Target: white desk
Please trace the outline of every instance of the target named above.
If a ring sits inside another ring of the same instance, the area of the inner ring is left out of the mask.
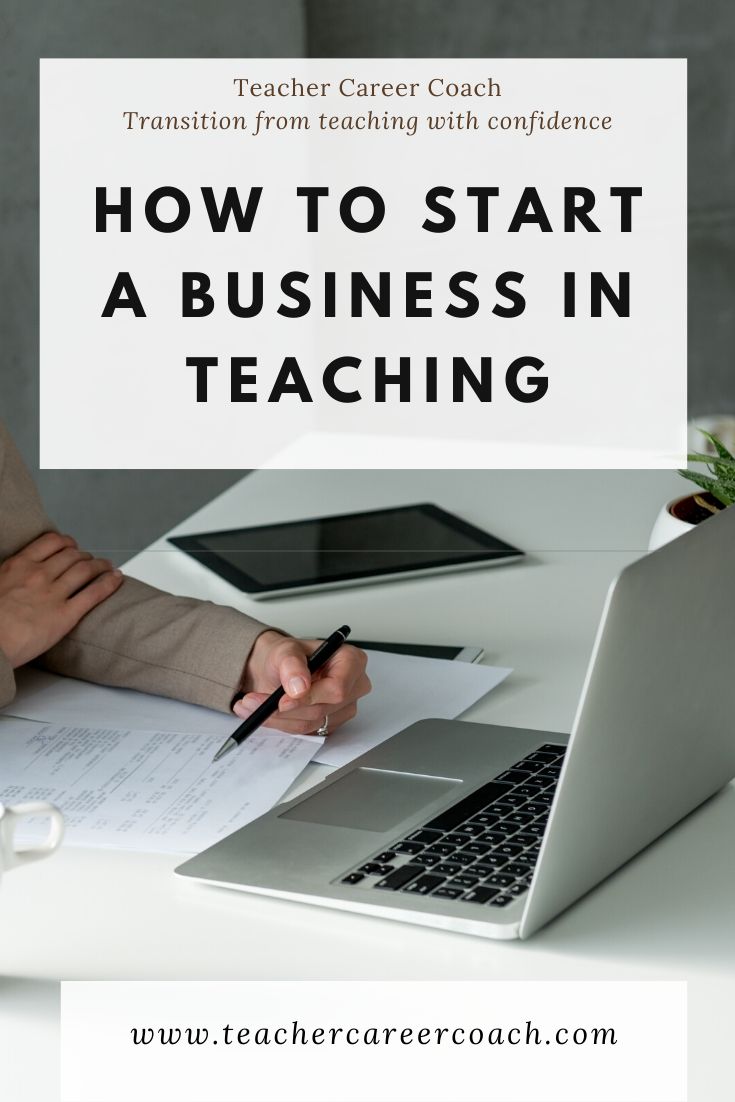
[[[198,885],[173,876],[174,857],[71,849],[5,879],[0,906],[0,974],[41,978],[667,978],[690,979],[693,1073],[699,1086],[691,1098],[717,1100],[725,1072],[707,1041],[719,1007],[730,1008],[735,991],[735,788],[730,787],[527,943],[498,943]],[[128,573],[174,591],[231,603],[296,634],[315,635],[349,621],[357,637],[483,645],[487,661],[514,667],[515,675],[466,714],[469,719],[551,729],[569,728],[607,585],[617,569],[643,551],[657,510],[680,486],[674,474],[630,472],[313,472],[261,471],[248,476],[177,528],[180,533],[430,499],[528,550],[528,561],[502,568],[255,603],[161,540],[130,560]],[[322,767],[310,767],[309,782],[325,775]]]

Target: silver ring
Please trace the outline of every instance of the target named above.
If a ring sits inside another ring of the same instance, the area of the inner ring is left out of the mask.
[[[328,735],[328,716],[325,714],[323,722],[317,730],[316,735],[320,737],[324,737]]]

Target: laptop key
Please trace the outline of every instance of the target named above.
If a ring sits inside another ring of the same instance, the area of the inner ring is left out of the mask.
[[[513,901],[513,897],[508,894],[497,894],[490,902],[490,906],[504,907]]]
[[[506,819],[502,820],[493,826],[492,832],[493,836],[491,841],[503,839],[517,832],[520,825],[511,821],[512,817],[510,816]]]
[[[468,871],[472,874],[476,874],[483,877],[490,875],[502,868],[508,863],[509,859],[508,857],[497,855],[491,853],[478,860],[476,864],[472,865]]]
[[[493,810],[495,811],[503,817],[507,814],[515,809],[515,804],[507,802],[505,799],[498,801],[493,805]]]
[[[476,855],[459,851],[452,854],[452,862],[464,867],[467,866],[472,865],[476,859]]]
[[[503,869],[504,873],[510,874],[514,877],[524,877],[531,871],[531,867],[527,863],[515,861],[506,865]]]
[[[485,812],[481,812],[475,816],[467,826],[481,825],[488,827],[498,821],[499,815],[495,813]]]
[[[507,791],[509,786],[493,781],[482,786],[452,806],[447,808],[425,825],[427,829],[434,829],[448,831],[455,829],[458,825],[486,807],[491,801],[500,797]]]
[[[455,847],[451,844],[441,842],[432,844],[430,847],[427,847],[428,851],[433,855],[446,856],[454,852]]]
[[[341,882],[345,884],[353,885],[359,883],[365,879],[364,874],[357,872],[353,872],[344,877]]]
[[[537,834],[529,833],[525,827],[521,832],[517,833],[514,837],[514,842],[521,844],[527,847],[539,847],[539,838]]]
[[[528,891],[528,884],[521,882],[517,882],[510,886],[505,893],[514,897],[518,897]]]
[[[422,829],[406,837],[406,841],[413,842],[417,842],[425,844],[429,844],[435,841],[438,841],[441,836],[442,832],[438,830]]]
[[[563,758],[566,752],[566,747],[558,744],[545,744],[540,749],[541,752],[545,752],[552,753],[558,757]]]
[[[445,859],[442,855],[432,853],[424,849],[420,856],[421,863],[428,867],[432,867]]]
[[[533,764],[529,762],[529,758],[527,757],[517,762],[509,768],[512,770],[523,771],[533,771]]]
[[[413,881],[401,889],[403,892],[424,895],[428,894],[442,883],[443,877],[432,875],[424,875]]]
[[[384,852],[377,856],[374,860],[379,863],[390,863],[396,857],[396,853],[391,850]]]
[[[505,888],[512,884],[515,878],[514,876],[506,874],[505,872],[495,872],[486,878],[483,885],[499,888]]]
[[[498,889],[482,886],[478,886],[467,892],[463,897],[463,901],[481,904],[486,903],[498,894]]]
[[[542,838],[546,830],[546,819],[542,822],[537,819],[532,823],[523,828],[523,835],[531,835],[535,837],[539,840]]]
[[[502,830],[497,830],[494,826],[492,830],[487,832],[483,837],[483,842],[490,842],[492,845],[501,844],[506,841],[508,831],[504,829]],[[513,833],[512,829],[509,833]]]
[[[516,787],[513,791],[512,796],[520,795],[528,799],[533,799],[536,794],[543,790],[543,786],[539,783],[527,783]]]
[[[424,848],[422,844],[415,842],[403,841],[394,846],[395,852],[401,854],[416,855]]]
[[[554,750],[548,751],[542,749],[528,756],[527,761],[532,762],[540,761],[544,764],[555,761],[558,756]]]
[[[481,856],[489,852],[492,847],[490,842],[480,842],[474,841],[464,845],[462,852],[468,853],[477,856]]]
[[[461,825],[462,833],[468,834],[472,837],[476,837],[480,835],[484,832],[485,827],[481,824],[474,820],[470,822]]]
[[[472,837],[470,833],[464,832],[455,832],[444,835],[441,840],[445,843],[458,846],[470,841]]]
[[[524,811],[533,816],[537,816],[546,812],[548,807],[542,802],[538,796],[532,801],[530,801],[524,805]]]
[[[441,886],[433,891],[433,896],[440,898],[455,899],[460,898],[464,893],[462,888],[447,886]]]
[[[512,768],[522,771],[526,774],[526,782],[533,782],[535,774],[547,764],[547,762],[537,760],[525,759]]]
[[[443,862],[435,865],[433,869],[434,874],[447,876],[460,872],[461,866],[452,862]]]
[[[530,771],[522,769],[520,762],[517,766],[513,767],[501,774],[497,779],[497,780],[515,784],[523,782],[529,775]]]
[[[506,822],[519,826],[524,826],[533,821],[534,817],[533,814],[523,811],[517,811],[507,817]]]
[[[526,802],[527,797],[520,793],[515,789],[503,798],[502,804],[505,806],[509,805],[513,807],[517,808]]]
[[[558,762],[546,766],[535,775],[538,781],[546,780],[550,783],[555,783],[558,779],[562,767],[562,763]]]
[[[495,852],[501,855],[511,858],[518,856],[523,850],[523,846],[509,842],[507,842],[495,847]]]
[[[418,864],[407,864],[395,870],[386,877],[377,882],[374,886],[377,888],[389,890],[398,890],[415,878],[425,872],[425,866]]]
[[[378,875],[385,876],[393,870],[390,865],[384,865],[380,863],[372,862],[368,862],[359,868],[357,871],[365,875]]]
[[[473,887],[479,883],[480,877],[466,873],[461,873],[448,882],[448,887],[457,887],[464,890]]]

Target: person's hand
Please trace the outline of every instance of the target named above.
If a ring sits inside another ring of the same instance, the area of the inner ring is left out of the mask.
[[[266,631],[257,638],[246,665],[243,687],[247,695],[233,706],[234,713],[244,720],[281,684],[286,692],[277,710],[264,725],[294,734],[315,733],[327,716],[329,729],[333,730],[356,714],[358,700],[370,691],[371,685],[366,672],[367,657],[363,651],[348,645],[341,646],[322,668],[312,676],[307,667],[307,658],[320,644],[320,640],[300,640],[284,636],[274,631]]]
[[[14,669],[42,654],[73,630],[85,614],[116,591],[124,578],[108,560],[93,557],[90,553],[79,550],[73,538],[50,532],[39,537],[0,565],[0,648]]]

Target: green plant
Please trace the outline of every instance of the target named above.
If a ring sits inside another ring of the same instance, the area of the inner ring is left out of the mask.
[[[700,429],[701,434],[710,441],[716,454],[690,453],[687,457],[688,461],[705,464],[710,474],[689,470],[679,470],[679,474],[698,485],[715,499],[716,504],[699,495],[695,495],[695,499],[700,506],[714,513],[735,503],[735,457],[725,446],[720,439],[711,433]]]

